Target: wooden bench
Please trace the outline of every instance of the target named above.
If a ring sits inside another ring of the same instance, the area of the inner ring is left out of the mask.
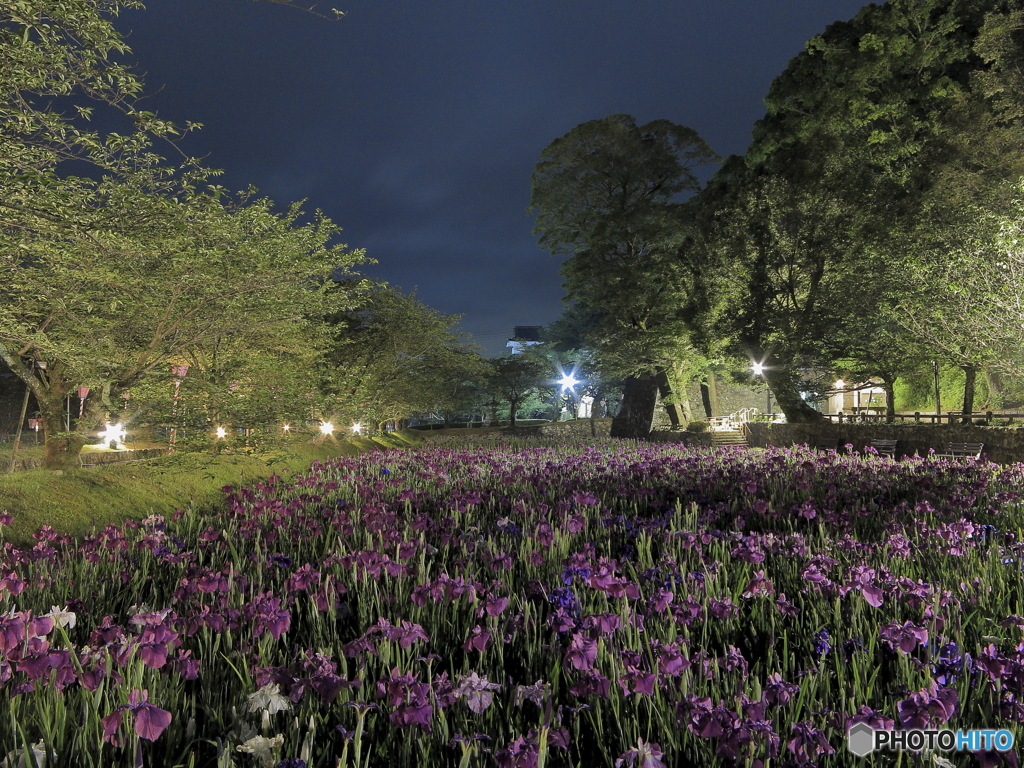
[[[834,438],[821,438],[816,441],[815,448],[819,450],[825,450],[838,451],[838,439]]]
[[[946,452],[942,454],[935,454],[934,458],[969,458],[979,460],[985,443],[961,442],[951,442],[946,444]]]
[[[871,439],[871,447],[875,449],[879,455],[883,455],[895,458],[896,450],[897,440],[879,439]]]

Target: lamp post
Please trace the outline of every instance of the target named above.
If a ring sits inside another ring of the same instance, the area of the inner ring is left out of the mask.
[[[766,414],[771,415],[772,411],[771,400],[771,392],[764,374],[765,366],[761,363],[752,363],[752,370],[755,376],[760,376],[763,378],[766,388]]]
[[[575,394],[573,387],[582,382],[575,378],[575,370],[568,373],[564,373],[558,382],[561,386],[560,394],[568,389],[569,393],[569,401],[573,408],[573,413],[574,419],[577,415],[575,403]]]

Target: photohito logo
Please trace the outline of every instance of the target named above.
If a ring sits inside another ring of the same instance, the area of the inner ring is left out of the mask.
[[[984,751],[995,750],[1004,752],[1013,749],[1014,736],[1010,731],[990,729],[959,730],[941,729],[877,730],[864,723],[859,723],[848,729],[847,749],[861,758],[876,750],[951,751]]]

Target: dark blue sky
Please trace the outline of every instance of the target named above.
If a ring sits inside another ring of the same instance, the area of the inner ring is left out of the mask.
[[[514,325],[544,325],[559,316],[562,294],[558,261],[537,247],[528,214],[529,177],[543,147],[581,122],[618,113],[632,114],[640,123],[663,118],[695,128],[721,156],[744,152],[768,86],[809,38],[833,21],[853,17],[863,2],[844,0],[330,0],[346,17],[329,22],[293,9],[249,0],[149,0],[146,10],[126,12],[116,24],[129,41],[150,94],[145,107],[168,119],[204,123],[203,130],[185,141],[184,150],[227,172],[220,181],[231,190],[253,185],[281,205],[305,198],[307,211],[320,208],[343,229],[343,241],[380,261],[363,272],[409,291],[440,312],[465,315],[461,325],[492,353],[499,352]]]

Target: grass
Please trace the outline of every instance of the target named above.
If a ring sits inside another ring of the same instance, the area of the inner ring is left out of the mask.
[[[15,516],[15,522],[5,533],[8,540],[16,544],[30,543],[32,533],[48,525],[58,532],[79,536],[109,524],[119,524],[129,519],[141,520],[152,514],[167,515],[191,505],[201,509],[210,508],[223,498],[221,488],[226,485],[247,485],[273,475],[285,476],[307,470],[312,463],[388,447],[404,447],[420,442],[420,436],[406,433],[392,433],[384,436],[356,437],[343,441],[293,442],[265,452],[233,453],[182,452],[147,461],[68,470],[59,475],[47,470],[33,470],[0,475],[0,511],[7,510]]]

